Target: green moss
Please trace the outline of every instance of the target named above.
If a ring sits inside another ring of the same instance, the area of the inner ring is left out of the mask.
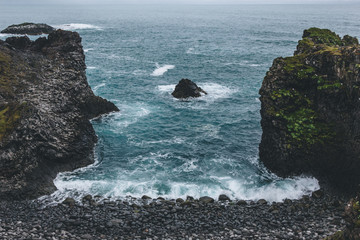
[[[342,41],[340,37],[335,33],[327,29],[323,29],[315,28],[315,27],[304,31],[304,33],[303,37],[305,38],[309,38],[316,44],[336,45],[342,45]]]
[[[312,41],[308,38],[304,38],[298,42],[298,46],[297,49],[304,53],[309,53],[313,49],[315,45],[313,41]]]
[[[8,55],[4,53],[0,52],[0,90],[1,92],[12,93],[13,78],[11,72],[11,57]]]
[[[284,69],[288,74],[296,74],[295,77],[297,77],[299,80],[308,78],[312,76],[316,72],[315,68],[305,64],[304,61],[305,56],[306,55],[302,54],[301,55],[297,55],[292,57],[287,57],[283,59],[285,64]]]
[[[280,89],[272,92],[270,96],[273,101],[282,101],[282,104],[286,103],[286,107],[280,109],[277,112],[274,107],[268,109],[267,113],[286,122],[287,134],[289,141],[287,148],[290,148],[296,146],[302,147],[317,144],[324,144],[333,138],[336,134],[331,130],[331,126],[320,121],[316,113],[313,109],[313,102],[308,98],[296,90],[294,89]]]
[[[296,55],[298,56],[288,57],[287,57],[283,59],[285,64],[284,69],[286,72],[290,73],[296,70],[297,70],[301,69],[304,65],[302,61],[303,61],[303,55]]]
[[[322,54],[327,53],[333,55],[340,56],[342,55],[341,52],[340,48],[335,46],[330,46],[324,45],[322,49],[316,52],[315,54]]]
[[[341,82],[337,81],[335,82],[324,82],[318,86],[317,87],[318,90],[322,90],[335,89],[339,89],[343,87],[343,84]]]
[[[332,133],[331,128],[327,124],[321,123],[318,120],[317,114],[310,108],[302,107],[292,112],[280,111],[278,116],[286,120],[286,124],[289,138],[291,142],[295,143],[299,146],[309,146],[317,143],[324,144],[328,140],[334,137],[334,133]]]
[[[343,38],[343,45],[347,46],[358,45],[359,43],[358,39],[356,37],[352,37],[348,35],[345,35]]]
[[[7,134],[11,132],[18,122],[18,121],[21,117],[21,113],[24,107],[24,104],[19,104],[21,105],[15,104],[8,104],[6,105],[0,106],[0,141],[2,141]]]

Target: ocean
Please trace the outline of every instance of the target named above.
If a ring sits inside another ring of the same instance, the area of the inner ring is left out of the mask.
[[[281,201],[287,198],[296,199],[319,188],[318,180],[310,176],[301,176],[290,178],[280,178],[266,169],[259,160],[258,149],[261,138],[259,89],[266,73],[276,57],[292,55],[304,29],[312,27],[328,28],[341,35],[360,36],[360,5],[121,5],[21,5],[0,3],[0,28],[24,22],[46,23],[55,27],[81,33],[86,58],[88,82],[96,94],[115,103],[121,111],[91,121],[99,139],[95,149],[95,164],[72,172],[60,173],[54,182],[59,191],[48,197],[58,202],[68,196],[79,198],[85,194],[100,195],[106,197],[119,198],[148,196],[169,198],[209,196],[215,198],[224,193],[233,199]],[[191,79],[209,94],[196,99],[177,100],[170,95],[181,78]],[[0,33],[0,40],[11,35]]]

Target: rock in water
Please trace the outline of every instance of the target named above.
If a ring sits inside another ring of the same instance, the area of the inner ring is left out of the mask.
[[[119,110],[114,104],[100,97],[95,96],[87,82],[85,70],[85,58],[79,34],[74,32],[58,30],[50,34],[47,38],[40,38],[33,42],[26,37],[9,38],[5,42],[0,40],[0,199],[18,199],[33,198],[53,192],[55,188],[53,181],[59,171],[69,171],[93,163],[93,147],[97,140],[94,130],[89,120],[102,114]]]
[[[263,131],[259,152],[261,161],[271,170],[281,176],[286,176],[304,174],[311,174],[342,190],[351,191],[360,183],[360,140],[360,49],[357,38],[346,36],[342,39],[336,34],[326,29],[311,28],[304,31],[303,39],[299,41],[294,57],[279,58],[275,59],[272,66],[265,77],[260,90],[261,110],[261,124]]]
[[[179,81],[180,82],[176,85],[175,89],[172,94],[174,97],[179,99],[183,98],[196,97],[200,97],[201,95],[201,93],[207,94],[207,93],[195,84],[195,83],[188,79],[183,79]]]
[[[1,31],[1,33],[18,34],[37,35],[45,34],[49,34],[55,31],[56,29],[46,24],[38,23],[40,24],[32,23],[21,23],[23,24],[12,25]]]

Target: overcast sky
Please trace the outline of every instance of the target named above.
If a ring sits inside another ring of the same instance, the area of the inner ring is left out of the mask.
[[[129,4],[129,3],[138,4],[172,4],[296,4],[303,3],[307,4],[312,3],[334,4],[353,3],[360,3],[360,0],[0,0],[0,8],[2,3],[19,4],[28,4],[35,3],[33,4],[56,3],[71,4],[75,3],[80,4],[88,4],[90,3],[97,4],[124,3]]]

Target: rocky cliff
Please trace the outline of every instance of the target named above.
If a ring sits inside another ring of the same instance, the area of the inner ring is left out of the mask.
[[[114,104],[94,95],[87,82],[85,71],[85,58],[78,33],[59,30],[52,33],[46,38],[40,38],[33,42],[26,37],[16,37],[8,38],[5,42],[0,40],[0,199],[17,199],[32,198],[50,193],[56,189],[52,181],[59,171],[70,171],[87,165],[93,162],[93,148],[97,138],[89,120],[102,114],[119,110]]]
[[[260,90],[261,110],[261,124],[263,131],[259,152],[261,161],[272,171],[281,176],[287,176],[303,174],[310,174],[316,176],[322,181],[336,187],[341,190],[352,191],[360,181],[360,49],[357,39],[346,35],[342,39],[335,33],[325,29],[312,28],[304,31],[303,38],[299,42],[293,57],[279,58],[275,59],[271,68],[267,73]]]

